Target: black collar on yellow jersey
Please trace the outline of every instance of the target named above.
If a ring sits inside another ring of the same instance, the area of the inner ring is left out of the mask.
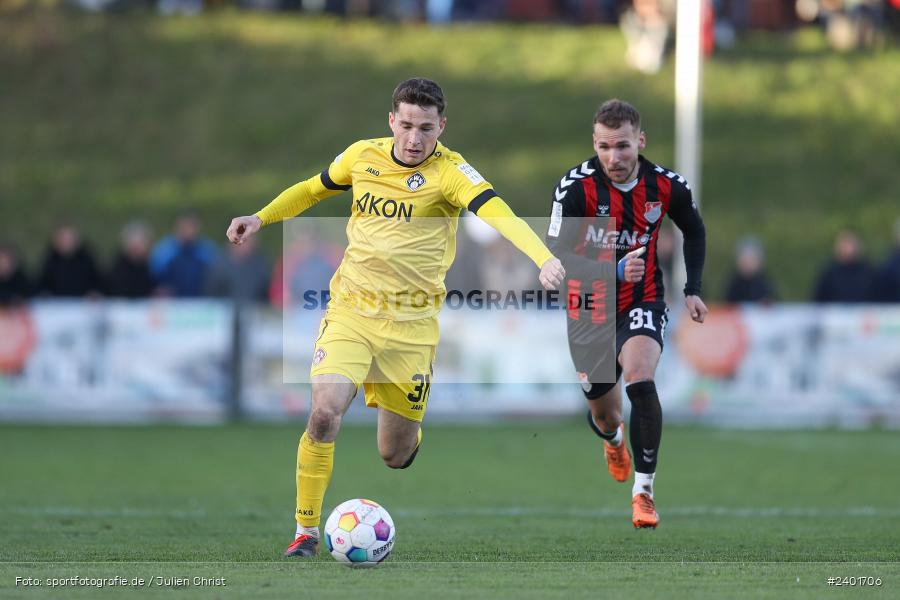
[[[420,166],[429,159],[437,153],[438,144],[436,144],[434,150],[422,161],[416,165],[412,165],[404,162],[400,160],[395,156],[394,151],[394,146],[393,143],[390,152],[392,160],[397,164],[406,168],[416,168]]]

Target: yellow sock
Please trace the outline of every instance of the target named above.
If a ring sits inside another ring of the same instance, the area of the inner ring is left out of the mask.
[[[317,442],[311,439],[305,431],[300,440],[298,452],[296,480],[297,484],[297,498],[296,519],[299,524],[306,527],[314,527],[319,525],[325,491],[329,483],[333,468],[334,442]]]

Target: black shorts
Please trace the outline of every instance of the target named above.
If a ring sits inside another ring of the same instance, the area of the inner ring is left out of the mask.
[[[598,374],[604,371],[608,371],[609,367],[601,367],[607,359],[609,343],[603,344],[599,336],[596,344],[570,343],[570,351],[586,397],[590,399],[601,396],[614,386],[621,377],[622,368],[618,358],[622,348],[627,340],[637,336],[646,336],[656,340],[662,351],[668,320],[668,310],[664,302],[643,302],[632,305],[616,316],[615,351],[615,381],[599,381],[610,377]]]
[[[664,302],[643,302],[632,305],[622,312],[617,314],[616,325],[616,353],[617,359],[625,342],[633,337],[641,335],[649,337],[657,341],[662,351],[664,344],[664,337],[668,321],[668,310]]]

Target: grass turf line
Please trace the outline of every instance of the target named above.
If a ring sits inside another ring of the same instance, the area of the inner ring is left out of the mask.
[[[399,531],[394,556],[374,573],[362,574],[341,567],[325,554],[310,563],[284,562],[279,555],[292,536],[293,466],[300,426],[158,427],[0,427],[1,475],[6,484],[0,490],[0,517],[5,542],[0,549],[0,589],[13,594],[33,594],[36,590],[10,587],[16,576],[34,572],[44,577],[84,574],[226,576],[232,589],[191,587],[191,595],[287,593],[300,578],[329,598],[378,588],[404,598],[434,590],[471,597],[502,597],[515,588],[517,598],[563,590],[572,597],[587,579],[624,590],[637,586],[651,595],[670,593],[701,597],[733,592],[814,597],[825,593],[825,576],[879,574],[896,585],[900,515],[898,484],[868,459],[874,454],[894,462],[900,453],[891,432],[756,432],[667,427],[663,439],[656,495],[663,524],[655,531],[633,531],[629,511],[630,485],[616,483],[606,474],[598,439],[578,422],[470,427],[428,426],[421,454],[412,470],[397,473],[381,465],[372,427],[346,427],[337,444],[334,476],[325,503],[326,511],[346,498],[364,496],[380,501],[395,517]],[[91,590],[69,589],[65,593],[90,595]]]

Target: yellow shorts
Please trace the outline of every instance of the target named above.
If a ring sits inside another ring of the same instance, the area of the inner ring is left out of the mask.
[[[311,376],[326,374],[337,374],[345,376],[358,386],[363,384],[366,404],[370,407],[380,407],[413,421],[421,422],[426,409],[431,383],[435,353],[439,337],[439,329],[437,316],[408,321],[398,321],[365,317],[345,308],[332,306],[327,309],[321,323],[315,345]]]

